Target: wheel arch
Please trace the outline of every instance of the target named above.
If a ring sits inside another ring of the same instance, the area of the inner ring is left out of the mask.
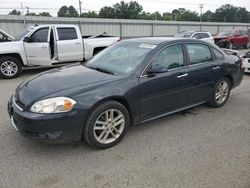
[[[130,116],[130,123],[133,124],[134,120],[134,116],[132,112],[131,105],[129,103],[124,97],[120,96],[110,96],[112,97],[108,97],[104,98],[97,102],[93,105],[91,107],[88,114],[89,115],[92,111],[93,110],[99,105],[105,102],[110,101],[115,101],[121,104],[127,109]]]
[[[0,54],[0,58],[9,56],[13,57],[17,59],[21,62],[22,66],[24,66],[24,63],[22,58],[20,54],[18,53],[8,53],[6,54]]]
[[[232,89],[234,84],[233,77],[231,75],[226,75],[225,78],[227,78],[230,82],[230,86]]]

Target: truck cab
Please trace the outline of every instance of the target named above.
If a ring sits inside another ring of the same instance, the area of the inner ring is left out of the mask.
[[[74,25],[46,25],[36,26],[28,29],[22,33],[11,42],[6,42],[0,43],[0,77],[7,78],[14,78],[18,76],[21,72],[23,66],[51,66],[73,62],[87,60],[93,56],[97,52],[113,44],[119,40],[119,37],[105,36],[101,37],[98,34],[98,37],[90,36],[83,39],[80,30],[78,26]]]

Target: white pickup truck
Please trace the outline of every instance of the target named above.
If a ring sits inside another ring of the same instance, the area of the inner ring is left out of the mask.
[[[21,73],[23,67],[28,66],[52,66],[72,62],[82,61],[90,59],[91,57],[105,48],[115,43],[120,40],[120,37],[113,37],[106,34],[102,34],[93,36],[82,36],[79,27],[75,25],[38,25],[40,26],[35,26],[26,30],[17,37],[12,41],[0,42],[0,77],[8,79],[18,77]]]

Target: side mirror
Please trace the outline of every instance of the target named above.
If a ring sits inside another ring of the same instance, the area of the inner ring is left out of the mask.
[[[27,43],[31,40],[30,39],[29,37],[25,37],[23,41]]]
[[[233,36],[238,37],[241,35],[237,34]]]
[[[169,70],[162,68],[164,67],[152,67],[147,70],[147,74],[150,78],[151,77],[155,76],[155,74],[167,72]]]

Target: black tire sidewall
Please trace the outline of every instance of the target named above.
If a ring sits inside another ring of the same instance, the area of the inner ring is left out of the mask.
[[[107,101],[95,107],[89,115],[84,128],[83,131],[83,137],[86,142],[90,145],[98,149],[106,149],[111,147],[119,143],[124,137],[126,133],[130,123],[130,118],[129,113],[125,107],[120,103],[115,101]],[[95,122],[100,115],[105,111],[109,109],[116,109],[122,112],[124,116],[125,120],[125,126],[123,131],[119,138],[113,142],[108,144],[103,144],[98,142],[95,138],[93,131]]]
[[[22,71],[22,65],[20,61],[14,57],[10,56],[3,56],[5,57],[1,57],[0,60],[0,68],[2,64],[7,61],[11,61],[17,65],[18,69],[17,73],[15,75],[11,76],[7,76],[1,72],[1,69],[0,72],[0,77],[6,79],[10,79],[18,77],[21,73]]]

